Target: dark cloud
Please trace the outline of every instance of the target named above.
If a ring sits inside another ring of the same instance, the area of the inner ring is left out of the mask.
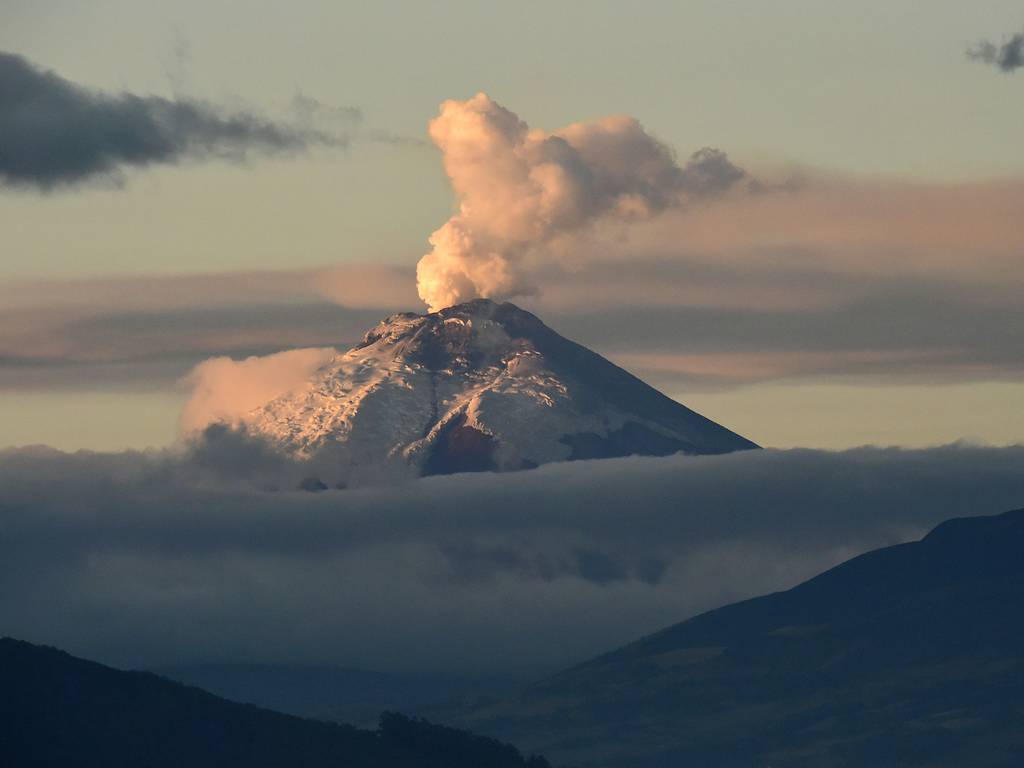
[[[105,312],[97,308],[30,308],[0,311],[0,390],[158,390],[171,388],[196,365],[213,356],[227,355],[238,359],[304,347],[336,346],[347,349],[391,310],[351,310],[329,303],[313,301],[287,301],[284,297],[278,302],[254,302],[250,305],[157,307],[150,310],[110,308]]]
[[[1017,282],[968,282],[925,278],[837,274],[828,270],[772,264],[758,268],[652,256],[628,264],[595,262],[583,273],[546,278],[551,290],[523,304],[557,331],[609,357],[659,387],[721,386],[799,376],[872,375],[895,381],[942,377],[950,382],[1018,378],[1024,369],[1019,352],[1024,344],[1024,306]],[[221,355],[241,358],[306,347],[350,347],[370,328],[391,312],[416,309],[414,301],[390,286],[412,286],[412,278],[398,270],[379,286],[364,287],[357,306],[338,306],[316,296],[324,284],[311,272],[166,277],[0,287],[0,389],[167,389],[204,358]],[[351,294],[369,281],[353,278]],[[614,291],[629,293],[616,302]]]
[[[383,265],[356,265],[331,269],[129,277],[76,281],[9,282],[0,284],[0,390],[151,390],[171,387],[199,362],[213,356],[227,355],[240,358],[302,347],[338,346],[347,349],[383,318],[399,309],[409,309],[415,300],[413,270],[401,270]]]
[[[715,148],[705,147],[692,154],[680,175],[680,185],[687,193],[702,197],[712,196],[723,193],[748,176],[745,171],[732,163],[725,152]]]
[[[64,453],[40,448],[0,452],[0,626],[4,632],[119,664],[153,665],[201,660],[325,663],[414,671],[453,670],[504,673],[515,668],[541,670],[577,661],[710,607],[790,585],[856,553],[918,536],[946,517],[997,513],[1024,504],[1024,447],[999,449],[956,446],[927,450],[761,451],[718,457],[635,458],[550,465],[523,473],[449,476],[397,484],[313,493],[295,490],[310,471],[237,434],[222,430],[188,452]]]
[[[171,99],[125,93],[112,95],[85,89],[52,72],[41,70],[20,56],[0,52],[0,179],[9,184],[47,189],[98,177],[114,177],[125,167],[179,162],[185,159],[221,158],[236,161],[244,159],[249,151],[284,152],[301,150],[311,145],[344,145],[349,140],[343,131],[319,130],[311,124],[299,125],[277,123],[247,112],[226,113],[213,105],[181,98]]]
[[[1024,323],[1019,300],[990,300],[955,286],[899,284],[837,305],[784,310],[713,307],[616,308],[544,316],[556,329],[641,373],[672,379],[674,358],[682,361],[733,355],[738,367],[708,365],[704,368],[682,366],[675,371],[674,384],[685,382],[721,385],[798,376],[874,375],[896,380],[943,376],[951,380],[989,380],[1019,377],[1024,370],[1018,351],[1024,343]],[[852,288],[859,280],[843,281]]]
[[[1011,73],[1024,66],[1024,33],[1019,33],[1012,36],[1000,46],[986,39],[967,51],[967,56],[972,59],[996,66],[1004,72]]]

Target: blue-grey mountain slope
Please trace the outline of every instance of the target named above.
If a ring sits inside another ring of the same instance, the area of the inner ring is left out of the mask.
[[[516,698],[463,715],[458,722],[544,750],[552,760],[584,766],[721,768],[763,766],[802,768],[885,768],[889,766],[1008,767],[1024,764],[1024,509],[997,516],[957,519],[941,524],[922,540],[866,553],[790,590],[723,607],[671,627],[535,685]]]
[[[121,671],[73,657],[58,650],[0,637],[0,765],[12,768],[409,768],[548,768],[544,758],[524,759],[513,747],[485,738],[392,714],[383,716],[376,731],[299,718],[221,699],[207,692],[146,673]]]

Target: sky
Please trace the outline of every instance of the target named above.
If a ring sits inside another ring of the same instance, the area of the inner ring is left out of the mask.
[[[766,446],[836,449],[866,444],[924,446],[964,440],[1003,446],[1024,441],[1024,154],[1020,150],[1024,76],[998,48],[1024,29],[1019,3],[806,2],[554,3],[481,4],[202,2],[0,0],[0,51],[17,56],[8,71],[51,70],[92,94],[108,93],[106,120],[129,114],[118,94],[133,94],[136,120],[156,115],[177,133],[154,133],[145,160],[30,178],[0,174],[0,445],[49,444],[59,448],[109,450],[171,444],[177,438],[189,371],[209,357],[265,355],[293,348],[347,346],[393,310],[424,310],[413,273],[432,236],[475,191],[457,172],[457,153],[427,129],[447,99],[463,104],[480,92],[549,138],[580,122],[591,133],[608,114],[634,118],[644,145],[671,149],[670,170],[685,173],[693,152],[713,146],[744,174],[740,182],[710,196],[649,193],[643,215],[626,216],[597,196],[570,197],[579,214],[538,235],[514,235],[522,276],[538,292],[512,296],[559,331],[609,357],[689,406]],[[497,236],[494,225],[468,221],[476,236]],[[503,177],[487,176],[482,190],[505,189]]]

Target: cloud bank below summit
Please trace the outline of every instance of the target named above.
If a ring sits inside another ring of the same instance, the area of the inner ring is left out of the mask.
[[[257,446],[225,440],[192,453],[65,454],[39,449],[0,452],[0,597],[4,605],[4,632],[118,664],[143,665],[209,660],[341,664],[420,672],[442,670],[501,674],[566,665],[716,605],[791,585],[861,551],[914,538],[948,517],[999,512],[1024,505],[1024,447],[998,449],[957,446],[926,450],[756,451],[717,457],[634,458],[550,465],[522,473],[431,478],[389,487],[317,493],[260,491],[269,479],[295,480],[297,470]]]

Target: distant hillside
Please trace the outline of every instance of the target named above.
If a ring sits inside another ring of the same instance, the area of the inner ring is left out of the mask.
[[[698,616],[538,684],[517,698],[455,718],[461,724],[542,749],[553,760],[593,766],[687,768],[948,766],[977,768],[1024,765],[1024,510],[994,516],[952,520],[939,526],[922,540],[864,554],[788,591],[739,603]]]
[[[438,676],[429,678],[387,674],[359,669],[331,667],[208,663],[198,665],[155,668],[150,670],[163,677],[203,689],[224,698],[302,717],[348,723],[363,727],[375,727],[382,711],[399,710],[407,714],[486,698],[493,699],[507,691],[517,690],[522,686],[507,679],[466,679]]]
[[[0,765],[7,767],[114,768],[213,768],[301,767],[310,768],[547,768],[547,762],[540,758],[525,760],[513,747],[467,733],[393,715],[383,716],[377,732],[297,718],[222,699],[206,692],[146,673],[121,671],[76,658],[57,650],[6,638],[0,640]]]

